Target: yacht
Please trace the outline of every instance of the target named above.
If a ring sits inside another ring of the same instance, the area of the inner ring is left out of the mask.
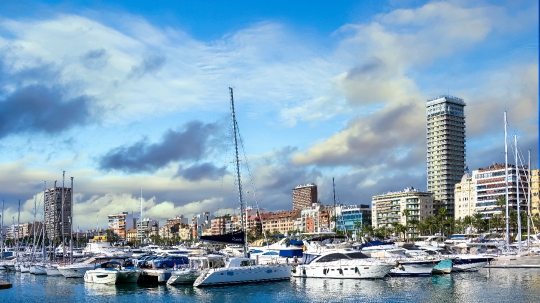
[[[292,264],[262,265],[257,265],[255,260],[245,257],[234,257],[225,262],[225,266],[220,268],[211,268],[203,270],[199,277],[195,281],[193,285],[198,287],[233,284],[238,284],[260,282],[285,280],[290,279]]]
[[[361,279],[382,278],[389,274],[390,270],[396,266],[396,262],[378,260],[370,257],[361,252],[349,248],[341,249],[327,250],[320,253],[304,253],[301,264],[295,266],[292,270],[292,277],[315,278]]]
[[[200,240],[242,245],[242,257],[233,257],[227,260],[224,267],[205,269],[195,281],[193,285],[198,287],[229,284],[237,284],[284,280],[290,279],[292,265],[287,264],[265,265],[260,265],[256,264],[256,260],[251,259],[247,256],[246,237],[244,223],[244,209],[245,205],[243,199],[241,184],[240,170],[238,150],[238,136],[239,136],[234,108],[233,89],[229,88],[231,100],[232,120],[234,127],[234,141],[236,153],[235,161],[236,167],[236,175],[241,213],[240,223],[242,222],[240,231],[235,233],[223,235],[199,236]]]
[[[138,280],[141,272],[137,269],[133,268],[127,268],[123,266],[125,260],[119,259],[121,260],[111,260],[101,263],[97,268],[85,271],[84,278],[85,283],[108,284],[133,283],[136,283]],[[100,260],[101,259],[96,259],[96,262]]]
[[[95,265],[93,264],[96,259],[95,258],[91,258],[82,262],[70,264],[68,265],[58,266],[57,268],[60,273],[67,278],[82,278],[87,270],[91,270],[95,268]]]
[[[434,267],[441,260],[434,258],[429,258],[407,255],[407,250],[401,247],[399,247],[390,242],[373,241],[362,245],[360,250],[364,253],[369,256],[390,262],[396,262],[397,266],[391,269],[389,274],[392,276],[424,276],[431,275]]]
[[[189,263],[188,267],[175,269],[171,274],[171,277],[167,280],[167,284],[171,285],[180,284],[193,284],[195,281],[205,269],[211,269],[223,267],[225,264],[225,256],[213,254],[201,256],[189,256]]]

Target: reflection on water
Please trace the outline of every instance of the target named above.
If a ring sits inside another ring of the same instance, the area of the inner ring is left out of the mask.
[[[427,277],[400,277],[370,280],[310,279],[294,278],[289,281],[206,288],[194,288],[188,285],[171,286],[167,285],[139,285],[134,283],[117,285],[85,284],[83,279],[67,279],[63,277],[52,277],[18,273],[10,275],[14,288],[0,291],[0,302],[52,302],[56,303],[69,302],[142,302],[157,303],[175,301],[188,302],[218,302],[222,303],[259,302],[327,303],[332,302],[484,302],[540,302],[540,269],[491,269],[473,273],[465,273]]]

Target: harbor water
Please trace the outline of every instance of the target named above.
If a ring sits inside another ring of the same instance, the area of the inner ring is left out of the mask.
[[[0,291],[0,302],[52,302],[56,303],[67,302],[145,302],[149,303],[172,302],[216,302],[229,303],[252,302],[304,302],[308,303],[325,302],[491,302],[540,302],[540,269],[483,269],[477,272],[425,277],[398,277],[375,280],[306,279],[294,278],[289,281],[206,288],[195,288],[191,286],[149,285],[130,284],[114,285],[85,284],[83,279],[67,279],[63,277],[39,276],[26,273],[10,273],[10,279],[14,287]]]

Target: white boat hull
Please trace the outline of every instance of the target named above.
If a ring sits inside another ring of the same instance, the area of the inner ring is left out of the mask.
[[[393,264],[378,264],[350,265],[341,265],[337,264],[333,265],[321,263],[323,264],[317,264],[299,265],[292,269],[292,277],[313,278],[325,278],[348,279],[373,279],[385,277],[395,265]]]
[[[30,267],[24,265],[20,265],[19,268],[21,273],[29,273],[30,271]]]
[[[198,277],[200,276],[201,272],[201,271],[193,269],[188,269],[179,271],[181,270],[174,271],[171,273],[171,277],[167,280],[167,284],[171,285],[180,284],[193,284]]]
[[[84,275],[84,279],[85,283],[108,284],[116,284],[117,282],[118,273],[117,271],[109,270],[87,270]]]
[[[84,277],[85,272],[94,268],[93,264],[92,266],[84,267],[59,266],[58,269],[59,271],[64,277],[69,278],[80,278]]]
[[[431,275],[433,269],[437,262],[431,261],[398,261],[398,265],[390,270],[390,276],[427,276]]]
[[[199,287],[220,285],[249,283],[284,280],[290,279],[292,265],[274,265],[270,266],[264,265],[254,265],[256,266],[251,266],[227,268],[221,268],[206,270],[200,275],[194,283],[194,286]]]
[[[57,267],[46,267],[46,272],[47,276],[62,276],[62,274],[58,269]]]
[[[33,267],[32,265],[33,271],[33,273],[36,275],[47,275],[46,268],[44,266],[40,265],[34,265]]]

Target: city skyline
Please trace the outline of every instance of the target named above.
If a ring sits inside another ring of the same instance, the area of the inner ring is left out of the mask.
[[[532,168],[538,168],[538,4],[527,1],[352,1],[325,3],[273,1],[258,3],[208,1],[194,4],[159,1],[151,3],[55,1],[0,3],[0,200],[5,200],[4,225],[10,224],[21,198],[21,223],[33,220],[34,195],[43,207],[43,180],[50,189],[66,170],[66,179],[74,177],[73,227],[107,227],[107,215],[125,212],[139,214],[141,187],[145,216],[161,222],[176,215],[188,216],[209,211],[235,212],[237,201],[230,173],[222,173],[230,163],[225,159],[229,116],[229,86],[234,88],[236,113],[251,172],[242,172],[248,205],[255,205],[252,196],[256,193],[260,207],[272,211],[292,209],[292,189],[301,184],[317,183],[319,200],[326,205],[333,204],[332,177],[340,204],[370,204],[372,196],[411,187],[426,191],[426,101],[444,94],[464,99],[466,130],[466,164],[470,171],[504,161],[504,134],[503,111],[508,111],[508,136],[516,135],[524,157],[531,148]],[[248,175],[253,175],[254,192]]]

